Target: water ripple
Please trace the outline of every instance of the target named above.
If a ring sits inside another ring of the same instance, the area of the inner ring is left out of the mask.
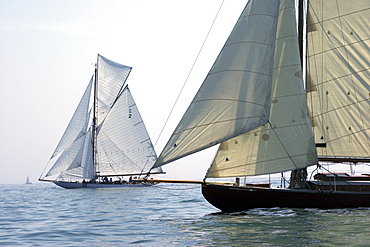
[[[206,202],[202,196],[199,188],[195,189],[190,187],[178,185],[164,185],[160,187],[138,188],[67,190],[55,187],[49,184],[34,184],[30,185],[0,185],[0,246],[54,246],[58,245],[69,246],[285,246],[335,246],[339,245],[354,246],[367,246],[370,241],[370,237],[366,230],[370,228],[370,208],[321,210],[317,209],[288,209],[284,208],[256,209],[234,213],[221,213]]]

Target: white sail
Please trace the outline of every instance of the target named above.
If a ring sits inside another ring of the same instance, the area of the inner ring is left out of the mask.
[[[64,150],[53,165],[46,175],[46,177],[49,177],[57,174],[61,174],[71,169],[72,169],[83,166],[82,161],[83,154],[86,135],[84,135],[74,142],[71,146]],[[81,176],[82,178],[82,174],[78,174]]]
[[[72,180],[95,179],[96,177],[105,175],[116,176],[127,174],[145,174],[149,171],[157,157],[150,139],[136,105],[127,86],[124,88],[125,82],[132,68],[114,62],[98,55],[95,83],[91,80],[68,126],[49,163],[51,167],[43,178],[58,180]],[[162,172],[161,168],[153,170],[155,172]],[[95,93],[91,98],[91,91]]]
[[[146,129],[135,102],[127,85],[117,100],[99,129],[97,136],[97,147],[96,162],[99,168],[100,175],[111,174],[134,174],[147,173],[154,163],[157,157],[148,133]],[[151,171],[161,171],[161,168]]]
[[[370,2],[366,0],[358,0],[354,1],[340,0],[333,1],[325,0],[310,0],[308,8],[309,15],[308,36],[308,86],[307,84],[309,106],[313,120],[314,131],[316,142],[320,143],[318,151],[320,157],[329,157],[366,158],[370,159],[370,105],[369,96],[370,60],[368,56],[370,48]]]
[[[98,54],[97,71],[97,86],[98,90],[97,95],[97,126],[99,126],[104,120],[109,111],[113,105],[118,96],[122,90],[132,68],[112,61]]]
[[[155,165],[157,167],[185,156],[212,146],[256,128],[264,124],[268,121],[269,114],[271,86],[275,40],[279,1],[260,0],[256,1],[250,0],[242,13],[218,57],[198,92],[159,157]]]
[[[91,127],[85,137],[83,145],[78,155],[73,162],[71,162],[68,168],[58,176],[61,178],[65,178],[63,179],[69,178],[90,179],[94,179],[95,177],[95,173],[92,150],[91,131]]]
[[[242,176],[266,174],[280,172],[309,166],[317,164],[317,157],[306,100],[305,91],[303,87],[302,71],[299,53],[297,30],[296,29],[294,0],[282,0],[280,7],[279,20],[277,30],[274,69],[272,85],[272,102],[269,120],[269,123],[254,130],[246,134],[236,137],[221,144],[211,167],[208,172],[207,177],[213,178],[222,177]]]
[[[90,100],[93,82],[93,77],[92,77],[77,108],[62,137],[51,157],[52,158],[54,157],[64,150],[70,146],[82,136],[86,134],[86,131],[88,126],[87,124],[89,120],[89,114]]]

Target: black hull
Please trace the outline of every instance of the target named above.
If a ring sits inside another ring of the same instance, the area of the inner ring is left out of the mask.
[[[242,211],[254,208],[269,208],[278,207],[301,208],[318,208],[322,209],[339,208],[347,208],[370,207],[370,193],[366,192],[332,192],[328,191],[322,192],[310,190],[292,189],[275,189],[267,188],[245,187],[236,187],[223,185],[203,184],[202,187],[202,191],[203,195],[208,202],[217,208],[224,212]]]

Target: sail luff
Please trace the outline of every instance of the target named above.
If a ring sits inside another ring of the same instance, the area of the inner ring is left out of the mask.
[[[244,133],[267,123],[269,113],[272,74],[276,27],[279,1],[255,1],[251,0],[246,6],[214,64],[198,92],[159,157],[154,167],[158,167],[193,153],[207,148]],[[257,23],[267,27],[262,29],[250,23]],[[256,59],[261,57],[265,59]]]

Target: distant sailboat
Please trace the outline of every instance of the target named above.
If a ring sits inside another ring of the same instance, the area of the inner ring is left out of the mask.
[[[368,0],[347,1],[310,0],[308,6],[306,59],[304,59],[303,26],[303,1],[299,1],[300,13],[297,27],[295,0],[249,0],[246,6],[208,75],[153,167],[158,168],[173,161],[215,145],[221,144],[202,185],[202,193],[211,204],[223,211],[237,211],[261,207],[326,208],[349,207],[370,207],[370,175],[351,176],[347,174],[323,173],[317,175],[315,180],[308,181],[306,167],[317,166],[321,170],[321,160],[332,164],[370,162],[370,106],[369,102],[370,54],[370,5]],[[272,188],[270,184],[240,184],[241,178],[258,175],[279,173],[292,171],[289,188]],[[206,179],[227,178],[236,177],[234,184],[217,184]],[[305,73],[307,77],[305,90],[303,80]],[[306,61],[308,66],[302,66],[302,62]],[[307,67],[307,73],[301,71]]]
[[[78,106],[68,126],[50,159],[47,172],[42,174],[39,180],[44,181],[50,181],[64,188],[97,188],[112,187],[145,186],[153,183],[133,183],[124,179],[126,177],[147,175],[157,157],[151,141],[137,107],[129,89],[125,83],[132,68],[112,61],[98,54],[96,69]],[[151,173],[163,173],[161,167],[152,171]]]
[[[25,183],[26,184],[32,184],[32,183],[29,178],[29,177],[28,175]]]

